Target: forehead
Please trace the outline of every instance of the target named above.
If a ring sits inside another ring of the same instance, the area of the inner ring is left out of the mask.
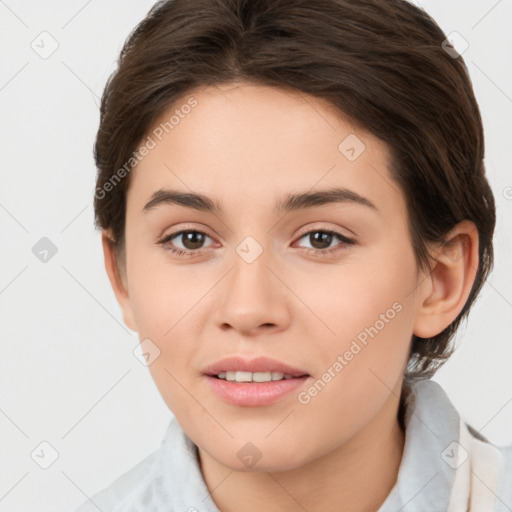
[[[401,193],[389,173],[389,152],[385,143],[340,114],[326,101],[297,91],[241,82],[228,85],[202,87],[189,92],[177,101],[156,120],[143,142],[152,147],[140,161],[132,172],[127,202],[141,211],[156,191],[167,187],[219,198],[237,208],[254,203],[263,209],[272,210],[282,196],[290,192],[338,187],[346,187],[380,205],[378,209],[397,206],[397,195],[401,201]]]

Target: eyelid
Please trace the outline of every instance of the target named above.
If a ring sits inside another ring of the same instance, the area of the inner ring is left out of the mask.
[[[309,225],[300,229],[296,238],[299,238],[313,231],[321,231],[332,232],[344,238],[353,240],[354,242],[357,241],[355,233],[345,228],[341,228],[340,226],[332,227],[327,227],[324,225],[320,226],[314,225]],[[343,230],[349,232],[350,234],[343,233]]]
[[[162,244],[169,243],[171,239],[177,238],[185,233],[190,232],[194,232],[202,234],[209,238],[215,242],[214,238],[204,230],[190,227],[184,227],[166,234],[159,238],[157,242],[158,244]],[[194,253],[198,252],[202,250],[208,249],[212,246],[208,247],[204,247],[199,249],[193,250],[186,250],[187,252]],[[177,250],[183,250],[182,248]]]
[[[162,231],[160,236],[158,236],[159,239],[166,238],[169,236],[174,235],[183,231],[198,231],[208,235],[212,238],[215,238],[208,232],[210,231],[207,226],[200,223],[188,223],[178,223],[179,228],[175,229],[175,227],[172,228],[172,231],[167,232],[168,228]]]

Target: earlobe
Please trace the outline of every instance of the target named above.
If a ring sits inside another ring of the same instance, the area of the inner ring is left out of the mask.
[[[455,226],[445,237],[445,244],[437,247],[433,252],[433,264],[431,270],[425,279],[425,284],[422,288],[424,296],[420,298],[421,302],[414,325],[413,333],[417,336],[423,338],[430,338],[440,333],[454,321],[464,306],[468,298],[475,280],[479,262],[478,237],[478,232],[474,223],[466,219]]]
[[[119,269],[119,263],[116,256],[114,243],[109,233],[103,230],[102,235],[102,242],[104,257],[105,268],[113,290],[122,312],[124,322],[132,331],[137,332],[136,326],[134,321],[129,294],[126,272]]]

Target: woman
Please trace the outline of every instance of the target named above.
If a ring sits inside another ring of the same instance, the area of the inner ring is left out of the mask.
[[[483,130],[479,110],[463,60],[428,14],[403,0],[176,0],[158,3],[128,38],[103,95],[95,152],[98,174],[95,195],[96,226],[101,229],[106,269],[127,325],[139,334],[143,353],[160,393],[175,417],[160,449],[78,510],[294,511],[298,510],[407,511],[506,510],[512,506],[512,447],[495,447],[463,420],[440,386],[429,379],[454,351],[450,343],[462,319],[466,317],[493,265],[494,197],[485,176]]]

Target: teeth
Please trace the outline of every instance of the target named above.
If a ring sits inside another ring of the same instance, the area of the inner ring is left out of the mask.
[[[290,375],[287,375],[281,372],[255,372],[235,371],[237,372],[230,371],[225,372],[221,372],[216,376],[220,379],[229,381],[244,382],[265,382],[276,381],[285,379],[286,380],[294,378]]]

